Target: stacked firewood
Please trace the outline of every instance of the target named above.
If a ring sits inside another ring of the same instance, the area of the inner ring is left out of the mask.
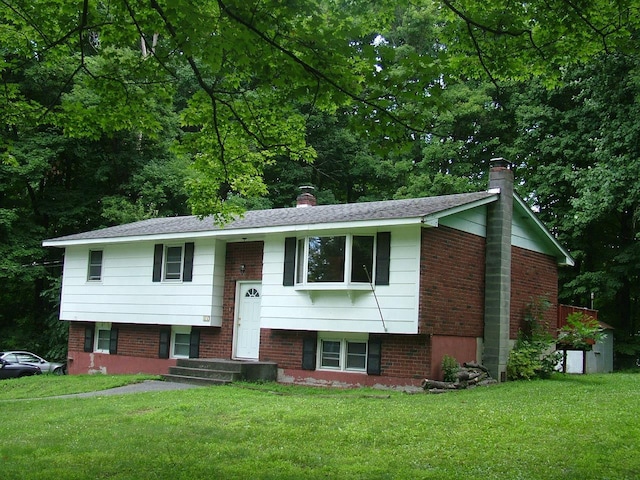
[[[475,362],[467,362],[459,369],[456,375],[456,380],[452,382],[439,381],[426,379],[422,381],[422,388],[432,393],[442,393],[455,390],[470,388],[477,386],[486,385],[497,383],[496,380],[492,379],[486,367]]]

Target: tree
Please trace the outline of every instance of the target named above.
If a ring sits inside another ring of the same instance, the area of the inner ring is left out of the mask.
[[[469,75],[482,73],[497,85],[498,80],[542,71],[555,73],[570,60],[587,58],[598,51],[629,51],[638,23],[635,4],[630,0],[613,3],[597,0],[575,4],[566,0],[515,3],[498,0],[481,3],[468,1],[370,2],[316,0],[294,5],[270,0],[182,2],[125,0],[106,4],[100,2],[60,0],[53,2],[4,2],[0,8],[6,42],[4,76],[23,62],[61,66],[53,101],[36,108],[36,118],[51,114],[69,136],[94,139],[100,134],[132,129],[148,134],[158,133],[158,108],[171,102],[172,90],[181,88],[187,71],[189,93],[180,112],[181,126],[180,151],[193,160],[194,173],[188,182],[192,209],[199,214],[216,214],[222,220],[239,211],[228,196],[264,196],[267,190],[263,178],[264,169],[279,155],[296,161],[313,159],[316,153],[304,142],[305,118],[292,102],[305,98],[316,110],[335,112],[338,107],[352,107],[365,129],[383,131],[389,139],[407,139],[407,129],[417,135],[433,134],[433,114],[441,105],[442,76],[454,72]],[[398,42],[381,42],[406,10],[427,29],[420,38],[411,30]],[[3,93],[9,105],[26,114],[34,105],[22,101],[20,89],[10,88]]]
[[[51,314],[56,308],[61,268],[61,252],[41,247],[42,239],[158,215],[186,213],[185,169],[184,160],[171,154],[168,147],[177,133],[173,122],[174,112],[160,109],[156,100],[145,99],[147,110],[155,115],[155,136],[149,135],[137,124],[102,130],[97,119],[87,116],[84,124],[78,121],[92,106],[104,101],[86,85],[87,78],[71,74],[73,67],[66,58],[57,58],[48,51],[32,56],[34,45],[24,42],[19,22],[4,22],[2,32],[6,37],[2,44],[0,66],[4,97],[0,103],[0,281],[4,287],[0,295],[0,348],[30,348],[48,356],[63,356],[58,344],[64,333],[52,327]],[[74,121],[83,135],[64,135],[64,128],[74,124],[62,108],[61,94],[67,95],[64,101],[83,105]],[[61,79],[71,80],[61,92]],[[173,177],[164,177],[170,171]]]
[[[2,322],[45,318],[47,308],[40,293],[52,291],[43,263],[57,260],[54,253],[42,253],[40,239],[155,215],[181,213],[187,194],[193,213],[216,215],[221,222],[247,207],[283,203],[284,191],[268,197],[266,178],[313,178],[329,202],[400,195],[443,193],[466,188],[480,179],[485,158],[525,143],[513,141],[509,114],[510,82],[544,74],[540,86],[571,90],[578,79],[565,74],[597,54],[633,56],[638,25],[638,8],[632,0],[580,2],[539,0],[517,4],[500,0],[481,2],[444,0],[436,2],[312,0],[299,5],[268,0],[208,0],[201,2],[124,0],[116,2],[57,0],[53,2],[13,0],[0,2],[0,176],[0,277],[13,289],[2,294]],[[565,217],[581,209],[573,232],[588,231],[590,215],[611,219],[598,209],[635,206],[616,194],[600,206],[587,192],[601,180],[634,191],[591,157],[606,151],[619,160],[618,175],[634,173],[632,144],[613,132],[594,132],[581,124],[580,133],[597,133],[598,154],[574,139],[567,142],[589,152],[590,172],[582,171],[583,159],[561,156],[568,163],[540,162],[540,173],[561,175],[566,194],[559,195],[534,172],[535,157],[525,158],[539,184],[527,189],[544,216],[557,208],[555,202],[567,205]],[[604,284],[629,283],[630,296],[614,286],[606,291],[633,298],[633,241],[614,258],[618,276],[598,277]],[[619,216],[620,228],[607,228],[607,253],[614,250],[616,232],[634,236],[634,213]],[[535,122],[536,113],[521,106],[518,119],[523,140],[542,130]],[[580,241],[560,218],[553,228],[580,247]],[[579,112],[571,107],[571,118],[603,119],[596,108]],[[539,147],[549,159],[553,148],[543,135]],[[578,178],[568,166],[574,159],[583,175]],[[633,87],[634,69],[622,76]],[[578,92],[607,92],[580,85]],[[28,305],[18,305],[15,298],[34,298]],[[625,126],[626,139],[634,139],[634,130]],[[598,260],[595,254],[585,253],[584,262]],[[340,128],[347,123],[356,128],[347,133]],[[574,291],[586,288],[586,275]],[[571,201],[572,192],[584,193]],[[598,271],[590,265],[583,273]]]
[[[569,249],[576,260],[576,268],[563,272],[560,295],[564,301],[589,306],[592,294],[603,319],[628,335],[637,333],[640,326],[640,292],[637,287],[640,274],[640,232],[637,228],[640,209],[640,191],[636,182],[640,172],[640,130],[637,124],[640,73],[638,56],[612,54],[598,56],[588,63],[567,69],[562,84],[551,90],[535,82],[518,87],[519,91],[512,95],[509,107],[515,112],[518,134],[511,146],[513,156],[521,167],[521,174],[526,180],[520,192],[536,205],[543,220]]]

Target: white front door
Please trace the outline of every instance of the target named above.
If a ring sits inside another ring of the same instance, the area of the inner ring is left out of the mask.
[[[240,283],[238,289],[238,293],[236,309],[237,313],[235,321],[235,357],[245,359],[259,359],[260,327],[261,283]]]

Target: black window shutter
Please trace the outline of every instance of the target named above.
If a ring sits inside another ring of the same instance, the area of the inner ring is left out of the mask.
[[[154,251],[153,274],[153,282],[160,282],[162,274],[162,263],[163,251],[164,247],[163,244],[155,244]]]
[[[376,272],[375,285],[389,285],[390,252],[390,232],[379,232],[377,235],[376,264]]]
[[[169,353],[171,333],[171,329],[167,328],[160,329],[159,351],[159,355],[158,353],[159,358],[169,358]]]
[[[199,358],[200,334],[200,329],[192,329],[190,335],[189,358]]]
[[[317,342],[316,338],[305,338],[303,341],[303,348],[302,369],[307,370],[316,370],[316,354]]]
[[[117,354],[118,334],[118,329],[112,327],[110,331],[110,335],[109,352],[111,354]]]
[[[194,249],[194,242],[185,243],[185,245],[183,272],[183,282],[191,282],[192,280],[193,271]]]
[[[296,245],[297,241],[296,237],[286,237],[285,240],[285,252],[284,265],[283,286],[293,286],[295,279],[295,265]]]
[[[93,349],[94,339],[95,325],[91,325],[93,326],[88,326],[85,328],[84,341],[84,352],[93,352],[94,348]]]
[[[377,340],[370,340],[368,344],[367,367],[367,374],[372,375],[381,375],[381,342],[378,338]]]

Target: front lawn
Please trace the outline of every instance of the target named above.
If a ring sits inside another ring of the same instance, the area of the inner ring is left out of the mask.
[[[368,390],[324,390],[274,385],[243,385],[87,398],[20,400],[0,400],[3,417],[0,427],[0,472],[3,478],[40,479],[138,479],[316,479],[423,479],[630,479],[640,477],[640,374],[614,374],[610,375],[570,376],[558,375],[547,381],[515,382],[440,395],[414,394]],[[13,386],[15,398],[22,397],[18,383]],[[60,382],[73,382],[73,377],[56,377]],[[26,388],[31,388],[32,379],[25,379]]]
[[[39,398],[104,390],[118,387],[151,379],[160,379],[160,376],[137,374],[139,375],[77,375],[69,376],[41,375],[0,381],[0,400]]]

